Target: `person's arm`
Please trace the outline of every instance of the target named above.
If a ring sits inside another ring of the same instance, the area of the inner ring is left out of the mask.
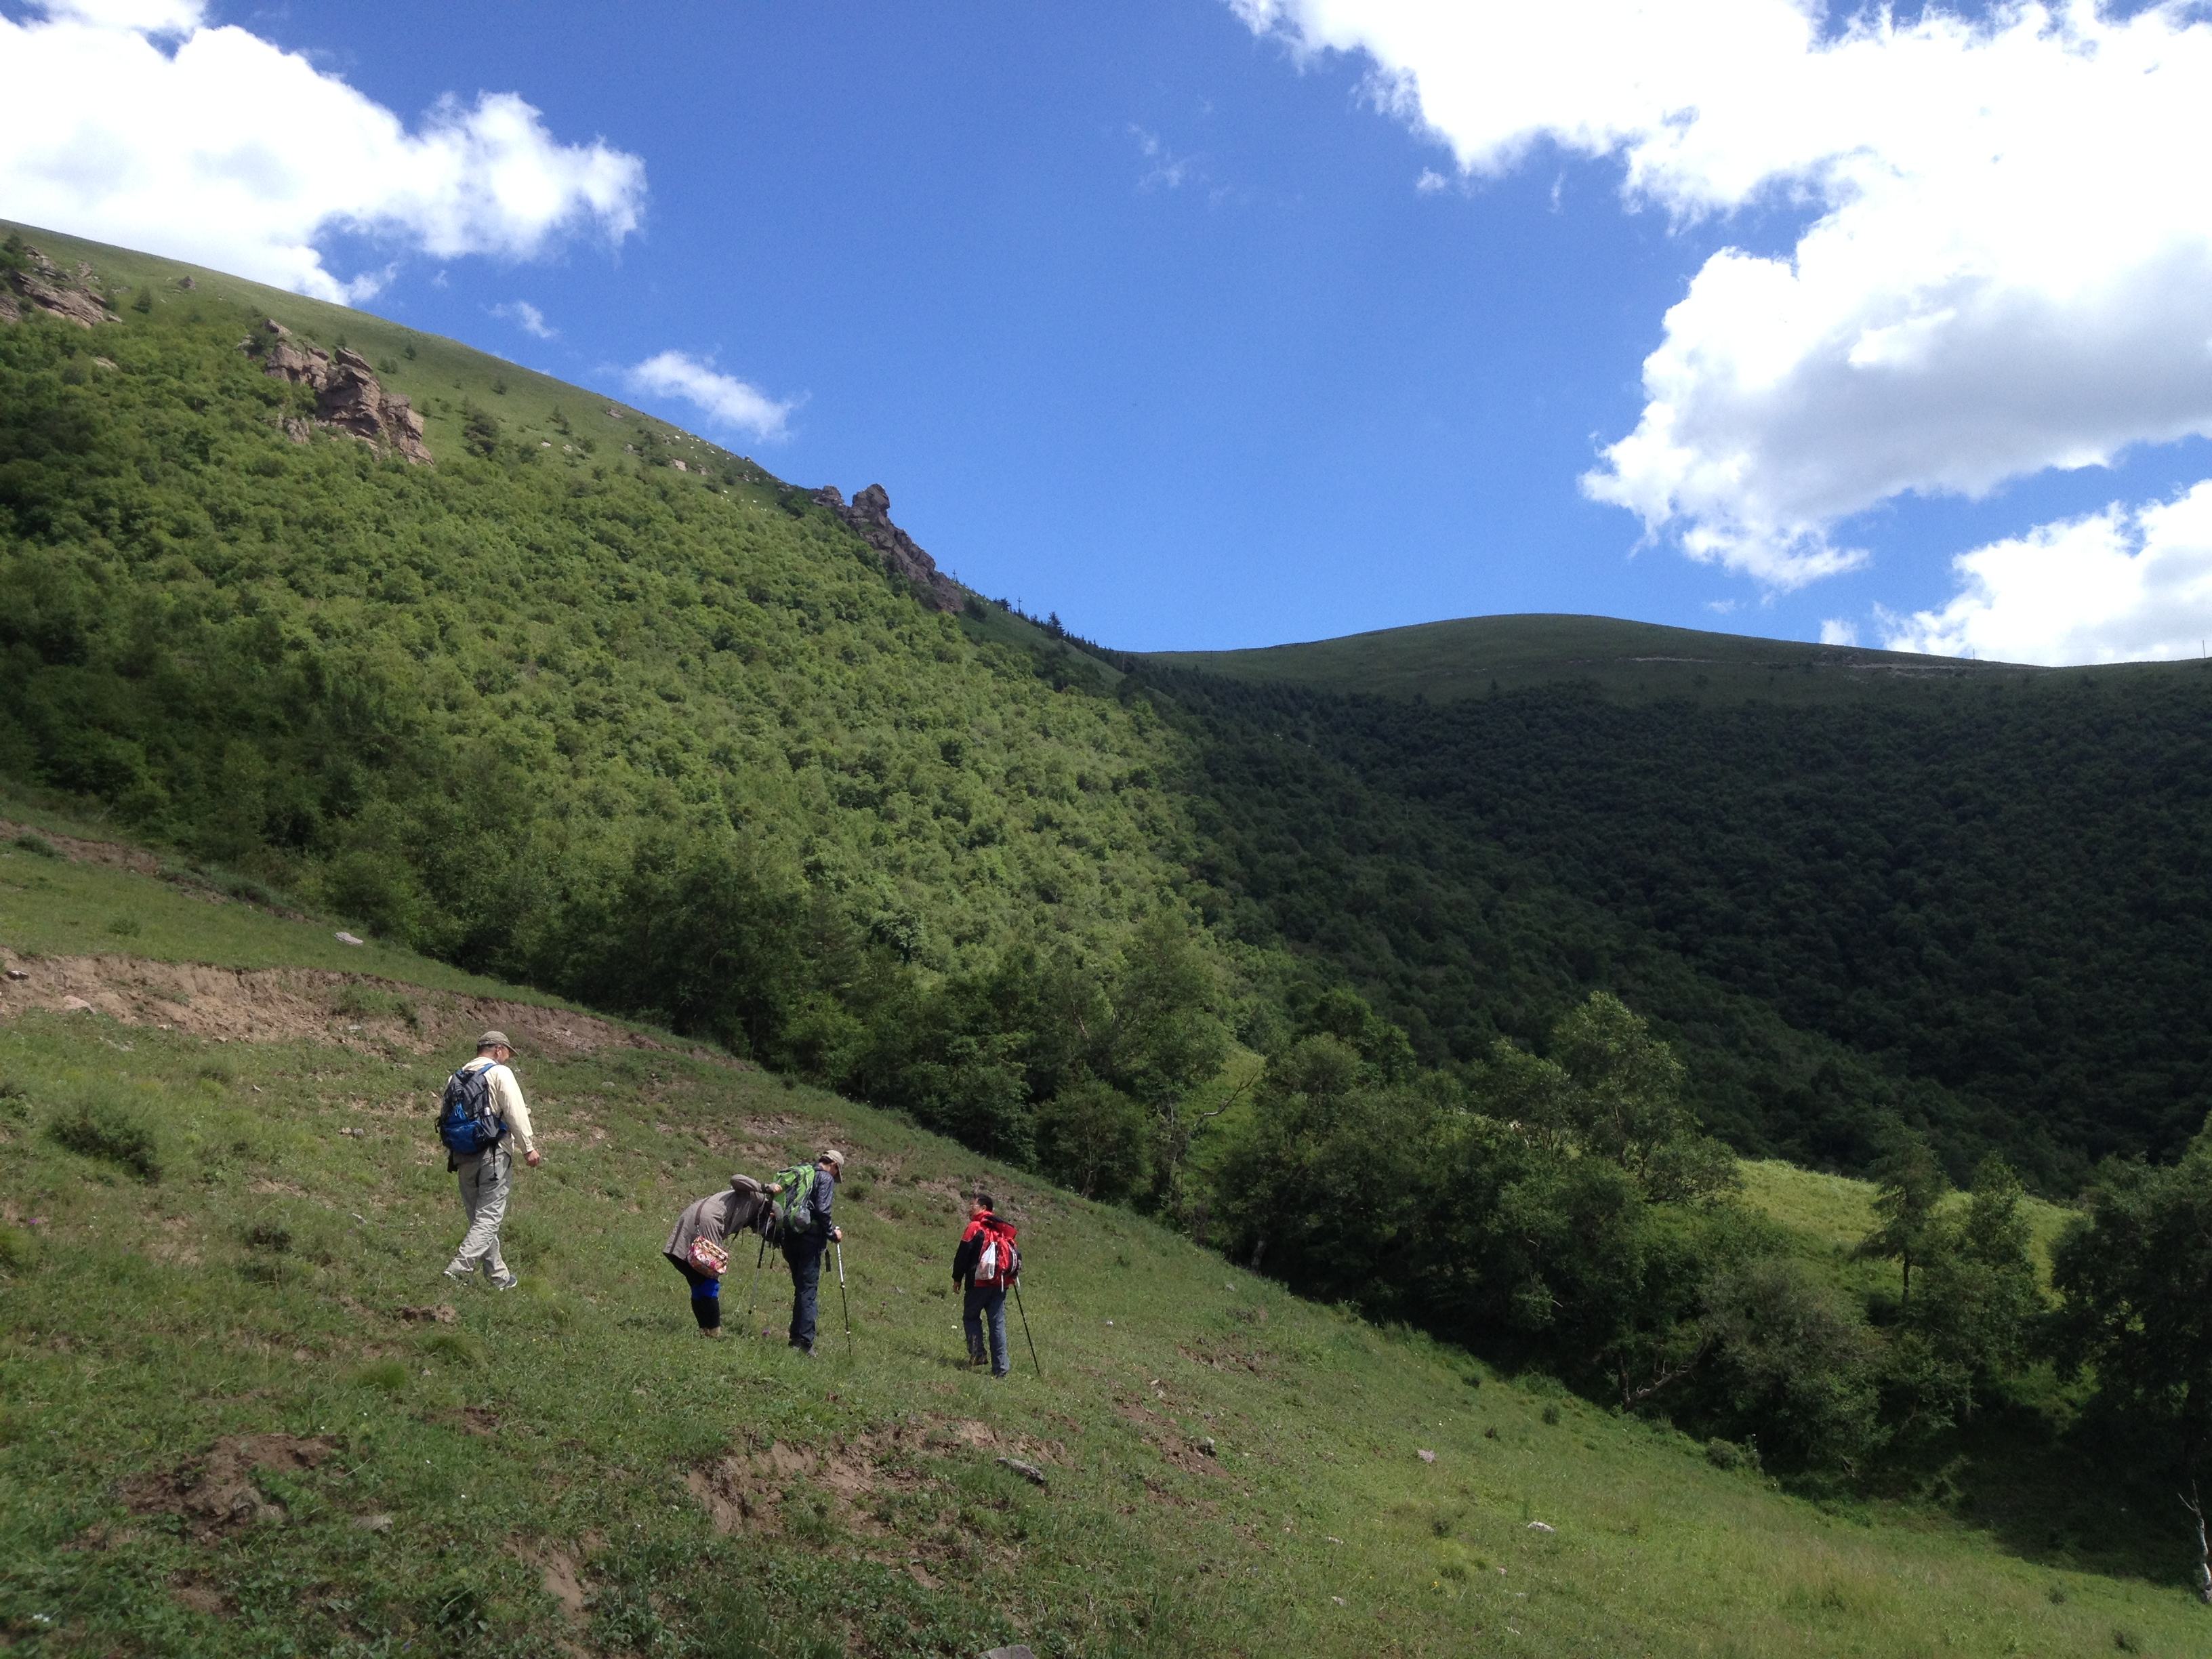
[[[965,1231],[957,1248],[952,1265],[952,1278],[955,1284],[964,1285],[972,1274],[979,1251],[980,1230],[971,1224]]]
[[[503,1064],[491,1067],[489,1085],[496,1109],[521,1144],[527,1163],[534,1167],[542,1161],[535,1144],[533,1128],[528,1108],[511,1069]]]
[[[832,1216],[836,1183],[827,1170],[817,1170],[811,1200],[811,1207],[817,1222],[825,1233],[835,1234],[836,1230]]]

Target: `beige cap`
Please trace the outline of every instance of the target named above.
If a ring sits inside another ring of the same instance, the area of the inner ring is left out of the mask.
[[[496,1030],[488,1030],[480,1036],[477,1046],[479,1052],[495,1047],[501,1047],[514,1049],[514,1046],[505,1032]]]
[[[832,1164],[841,1170],[845,1159],[842,1152],[833,1148],[823,1151],[817,1162]]]

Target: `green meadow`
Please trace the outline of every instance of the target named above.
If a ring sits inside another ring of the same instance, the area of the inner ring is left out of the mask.
[[[678,1044],[523,1056],[547,1163],[520,1176],[506,1241],[523,1286],[504,1297],[438,1276],[461,1223],[427,1104],[464,1047],[438,1047],[438,1007],[476,988],[434,963],[332,945],[330,928],[155,877],[10,847],[0,866],[0,943],[30,976],[121,951],[289,973],[330,1009],[281,1042],[222,1042],[149,1023],[0,1004],[0,1632],[24,1654],[967,1654],[1018,1639],[1041,1653],[1899,1655],[2201,1651],[2203,1613],[2179,1590],[2064,1543],[2045,1548],[1925,1504],[1793,1495],[1735,1456],[1416,1335],[1310,1304],[1130,1213],[1088,1203],[873,1110]],[[739,1170],[766,1173],[835,1140],[853,1158],[841,1197],[852,1336],[830,1284],[818,1359],[781,1346],[788,1280],[743,1260],[728,1288],[731,1339],[702,1342],[659,1247],[676,1210]],[[1016,1375],[997,1385],[965,1370],[947,1268],[966,1190],[981,1181],[1024,1229],[1026,1312],[1042,1375],[1015,1322]],[[1850,1183],[1756,1165],[1751,1195],[1822,1249],[1848,1239],[1866,1200]],[[362,987],[419,1012],[361,1034]]]

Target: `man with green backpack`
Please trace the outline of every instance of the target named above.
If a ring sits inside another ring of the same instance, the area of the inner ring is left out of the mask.
[[[770,1188],[776,1202],[776,1237],[793,1282],[793,1304],[788,1335],[789,1345],[811,1357],[814,1347],[822,1258],[829,1245],[842,1241],[842,1231],[831,1219],[836,1183],[841,1179],[844,1155],[835,1148],[825,1151],[812,1166],[800,1165],[780,1174]]]

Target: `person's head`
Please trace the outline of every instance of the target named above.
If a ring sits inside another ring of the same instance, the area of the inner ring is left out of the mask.
[[[974,1194],[974,1204],[978,1210],[987,1212],[994,1212],[995,1208],[994,1201],[991,1194],[979,1188]]]
[[[833,1182],[841,1181],[843,1164],[845,1160],[842,1152],[833,1148],[825,1151],[817,1160],[817,1167],[830,1175]]]
[[[481,1034],[477,1047],[478,1057],[488,1057],[503,1065],[513,1057],[514,1048],[506,1033],[497,1030],[489,1030]]]

